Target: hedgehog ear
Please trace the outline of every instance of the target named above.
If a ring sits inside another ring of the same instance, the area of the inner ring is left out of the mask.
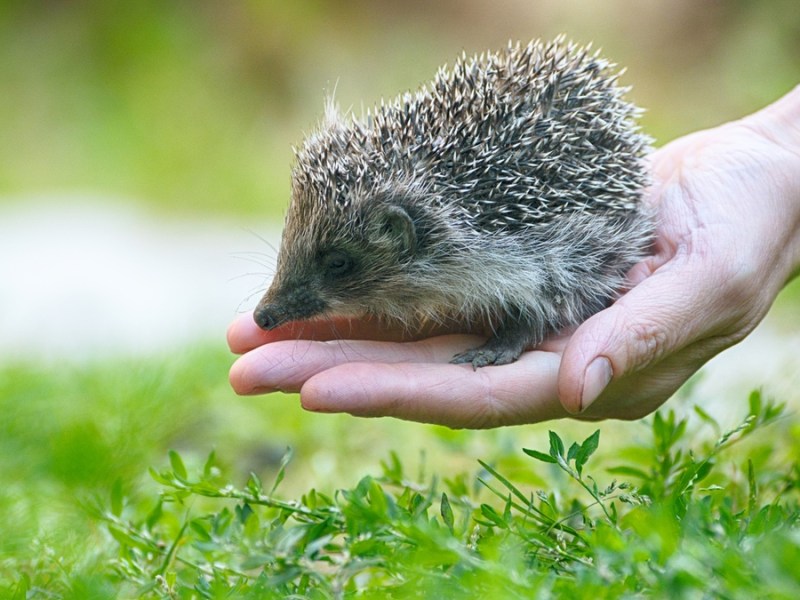
[[[370,239],[378,245],[389,245],[399,250],[412,253],[416,250],[417,238],[416,229],[410,216],[404,208],[398,205],[390,204],[382,207],[376,212],[375,217],[369,229]]]

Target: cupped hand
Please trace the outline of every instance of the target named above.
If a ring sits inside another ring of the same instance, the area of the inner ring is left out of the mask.
[[[476,337],[429,330],[416,339],[368,320],[340,320],[329,323],[294,323],[267,333],[257,328],[250,315],[243,315],[230,326],[227,337],[232,351],[242,354],[231,368],[230,383],[240,395],[299,390],[303,407],[317,412],[343,412],[366,417],[389,416],[456,427],[480,428],[536,422],[568,416],[591,420],[606,418],[637,419],[659,408],[705,361],[746,336],[765,315],[780,289],[800,269],[800,152],[797,89],[793,105],[782,99],[783,112],[765,110],[744,120],[678,139],[651,155],[653,183],[644,200],[655,212],[658,228],[653,254],[630,272],[630,289],[609,308],[591,317],[574,331],[552,338],[511,365],[485,367],[474,371],[469,365],[450,365],[451,356],[478,343]]]
[[[250,315],[243,315],[232,324],[228,333],[229,344],[235,352],[245,352],[232,367],[230,377],[234,389],[241,394],[255,394],[275,391],[300,392],[303,408],[319,412],[345,412],[359,416],[391,416],[411,420],[443,424],[453,427],[476,428],[548,420],[568,415],[557,399],[556,386],[562,340],[550,340],[544,349],[525,353],[517,362],[501,367],[487,367],[474,371],[470,365],[455,365],[449,363],[455,353],[476,345],[480,338],[468,335],[437,335],[417,340],[405,340],[402,331],[388,331],[375,322],[339,321],[334,328],[326,323],[307,323],[300,331],[288,329],[265,332],[257,328]],[[345,330],[352,339],[338,339]],[[298,332],[304,339],[295,339]]]

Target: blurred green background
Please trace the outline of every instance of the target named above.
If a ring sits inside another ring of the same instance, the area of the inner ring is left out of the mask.
[[[684,133],[741,116],[782,95],[800,80],[800,10],[794,0],[736,1],[610,1],[604,2],[503,0],[495,2],[462,0],[392,2],[388,0],[219,2],[204,0],[157,2],[3,0],[0,11],[0,202],[33,193],[96,192],[130,198],[175,211],[207,211],[279,216],[287,199],[292,143],[298,143],[321,115],[324,96],[335,88],[340,105],[358,110],[429,80],[438,66],[465,51],[470,53],[503,46],[510,39],[550,38],[562,32],[577,42],[591,42],[628,71],[623,82],[634,86],[630,97],[647,109],[643,126],[661,143]]]
[[[42,201],[68,206],[83,196],[108,207],[134,205],[155,216],[193,224],[197,219],[278,224],[288,199],[292,149],[321,117],[324,97],[335,89],[339,105],[356,111],[426,82],[441,65],[459,55],[562,33],[579,43],[591,42],[627,71],[622,81],[634,87],[629,97],[647,110],[642,123],[659,145],[685,133],[740,117],[774,100],[800,82],[800,9],[796,0],[730,1],[477,1],[215,1],[3,0],[0,4],[0,209],[18,211]],[[62,560],[58,571],[89,577],[103,569],[103,534],[82,507],[90,497],[105,497],[118,477],[128,494],[145,502],[155,488],[147,476],[147,466],[164,463],[167,449],[176,448],[199,465],[212,448],[243,478],[251,469],[268,479],[287,444],[297,450],[286,484],[287,492],[352,485],[392,449],[408,464],[451,472],[475,467],[474,458],[503,462],[506,474],[536,479],[513,453],[521,446],[541,447],[547,426],[472,433],[385,420],[363,421],[344,416],[306,415],[292,397],[236,398],[228,388],[226,374],[230,361],[220,333],[215,340],[204,339],[174,354],[156,350],[134,357],[100,355],[73,365],[69,356],[41,361],[4,356],[0,382],[0,585],[22,571],[43,572]],[[603,429],[628,441],[642,431],[640,424],[606,424]],[[796,324],[797,304],[789,297],[779,309]],[[564,423],[573,439],[584,437],[593,427]],[[31,337],[52,318],[70,319],[57,313],[31,325]],[[6,247],[0,260],[13,267],[16,249]],[[4,282],[0,282],[0,319],[16,318],[2,307]],[[748,388],[735,392],[743,410]]]

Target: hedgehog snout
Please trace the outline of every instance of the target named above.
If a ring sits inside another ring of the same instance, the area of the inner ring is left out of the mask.
[[[282,321],[278,314],[271,305],[267,305],[263,306],[259,305],[254,312],[254,321],[262,330],[271,330],[278,326]]]
[[[307,319],[320,315],[327,309],[327,305],[320,297],[307,287],[302,285],[284,286],[277,290],[270,289],[261,300],[254,311],[254,320],[259,327],[265,330],[273,329],[287,322]]]

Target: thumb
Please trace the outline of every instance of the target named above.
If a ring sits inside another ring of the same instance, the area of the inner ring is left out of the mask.
[[[715,312],[707,284],[714,285],[706,280],[702,285],[692,285],[692,280],[698,281],[698,274],[687,274],[685,269],[664,266],[632,289],[609,308],[598,313],[582,324],[571,337],[564,351],[559,371],[558,391],[562,406],[572,414],[585,411],[601,394],[609,384],[627,374],[642,370],[690,344],[711,327]]]

